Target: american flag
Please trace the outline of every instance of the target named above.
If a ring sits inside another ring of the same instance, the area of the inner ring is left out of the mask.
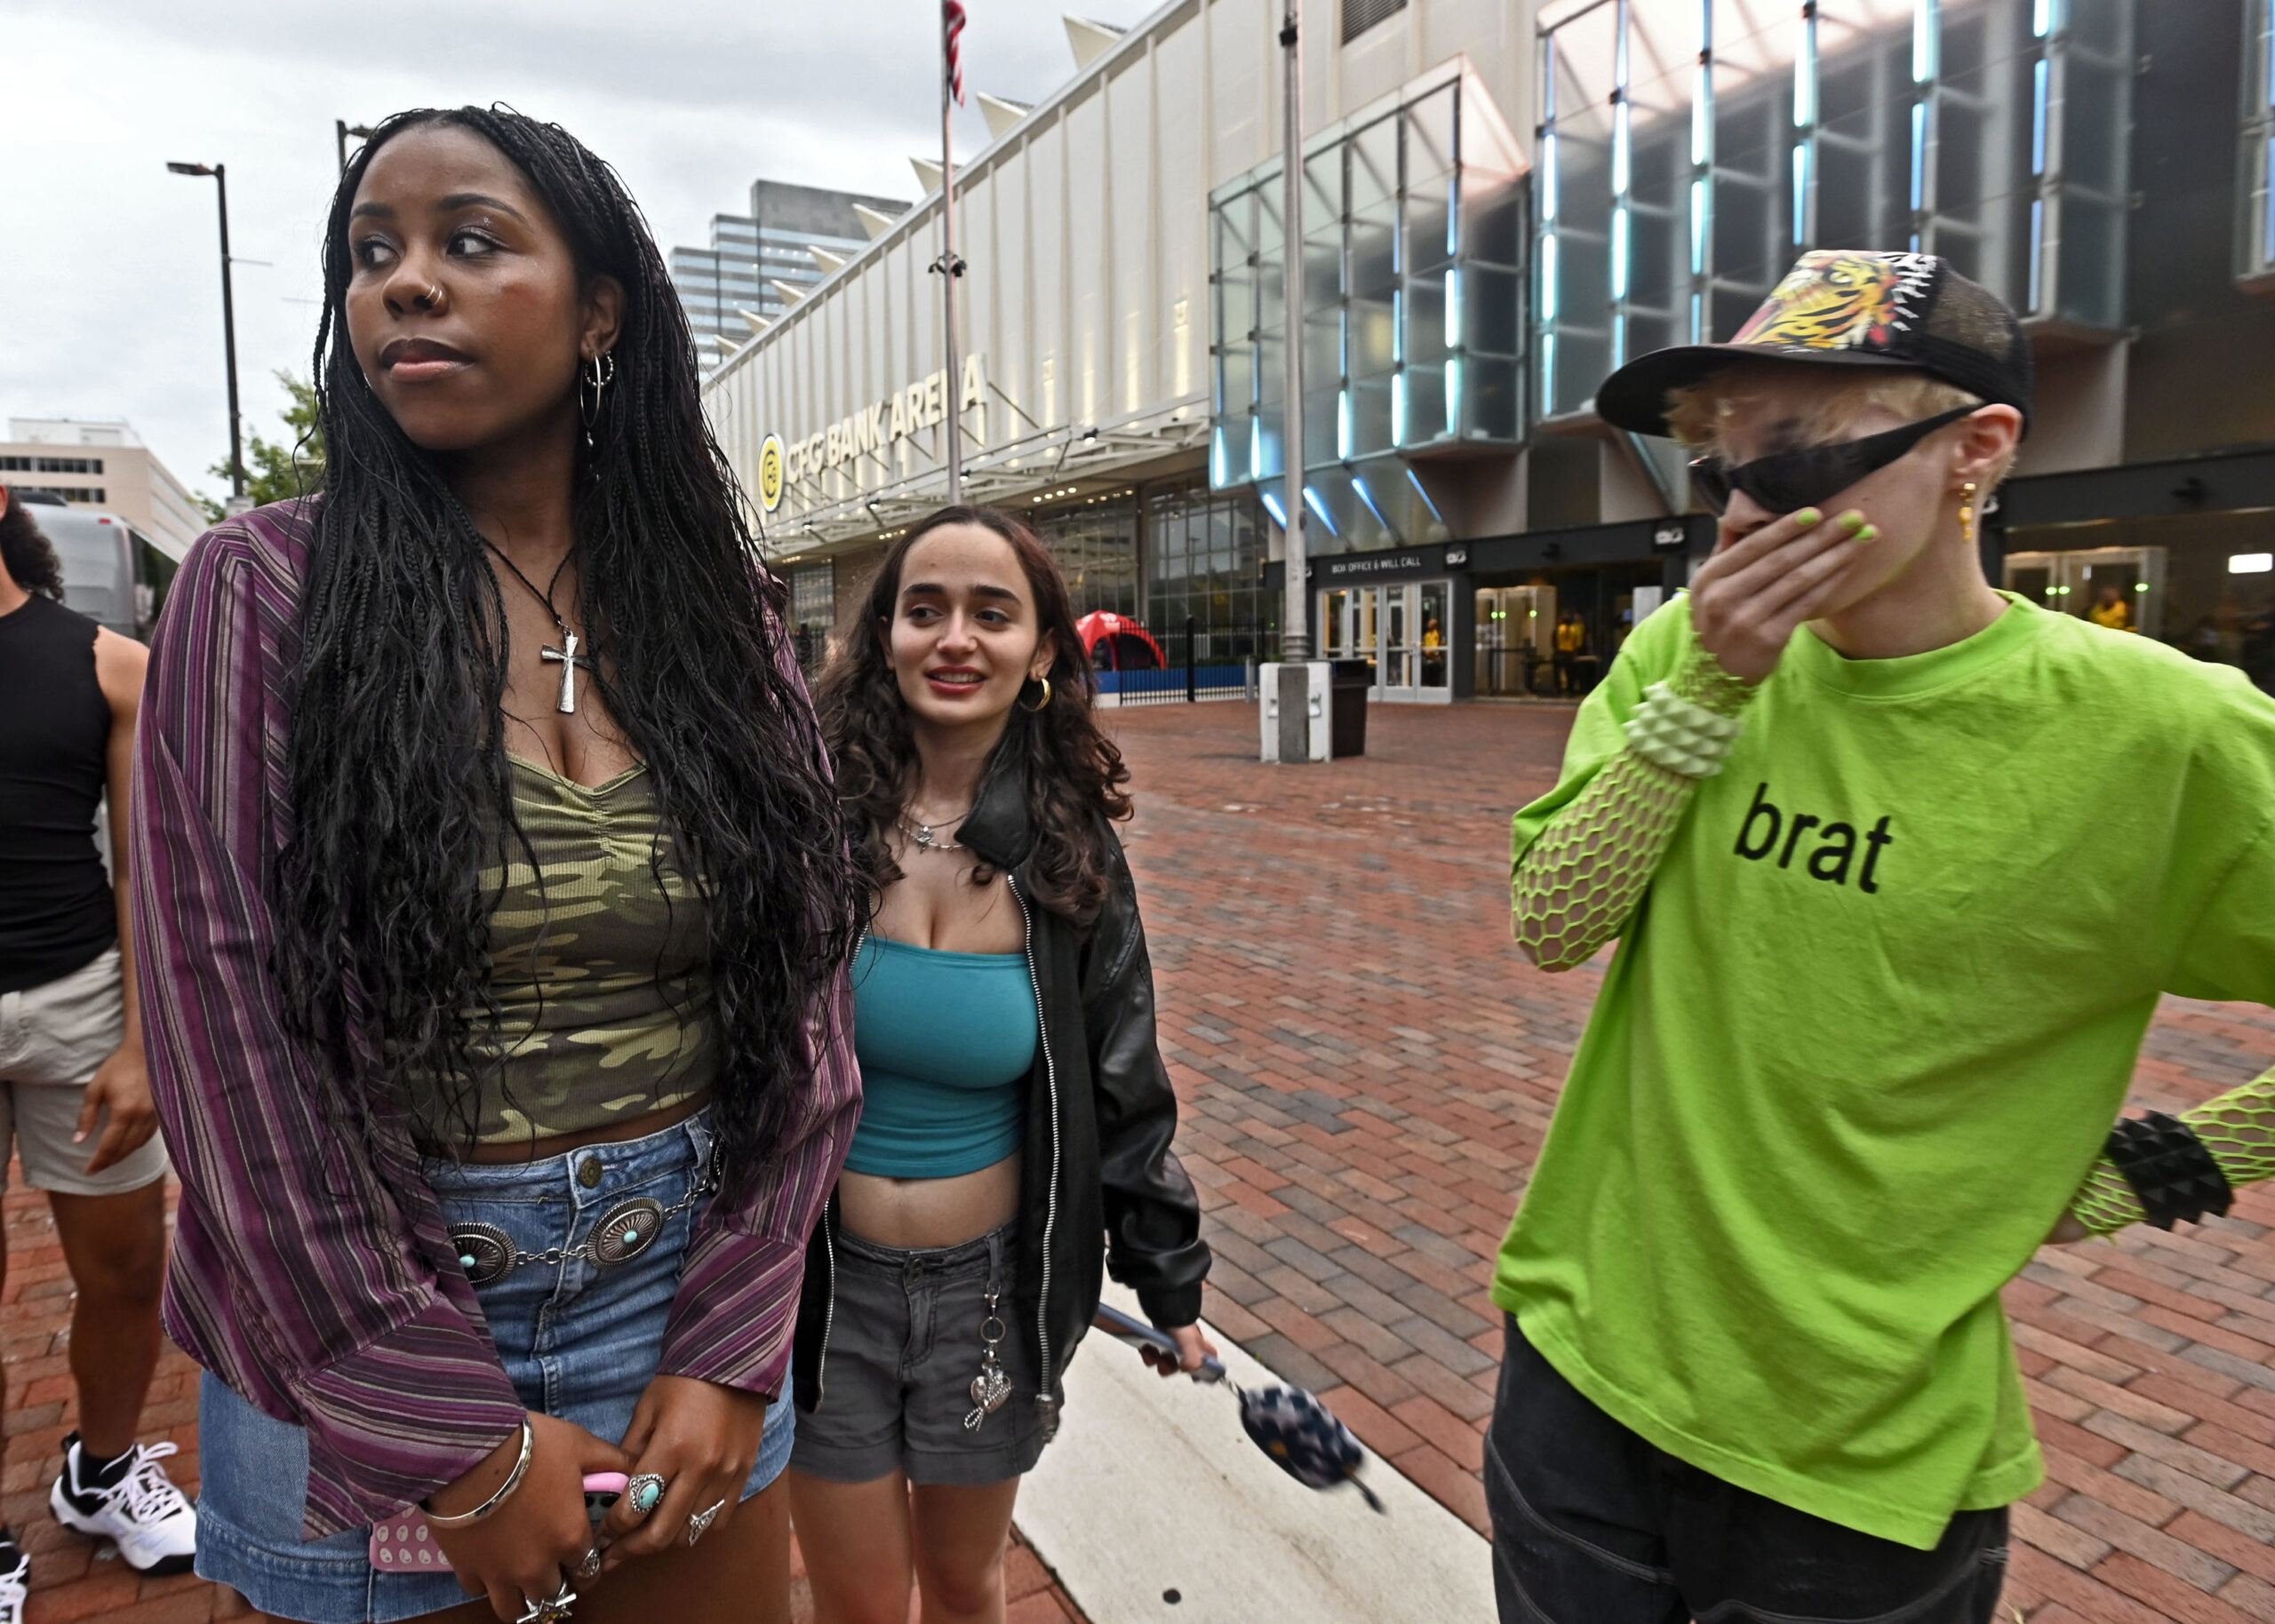
[[[949,89],[958,105],[965,102],[960,56],[960,37],[967,20],[965,6],[957,0],[943,0],[943,14],[946,72]]]

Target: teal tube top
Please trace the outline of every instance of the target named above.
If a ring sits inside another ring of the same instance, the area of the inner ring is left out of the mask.
[[[1025,1135],[1026,1080],[1036,1054],[1041,1025],[1026,954],[972,954],[927,949],[871,935],[854,959],[855,1045],[863,1079],[864,1107],[845,1166],[859,1174],[903,1178],[946,1178],[978,1171],[1020,1150]]]

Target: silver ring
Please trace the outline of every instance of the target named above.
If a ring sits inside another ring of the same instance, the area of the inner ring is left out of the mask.
[[[579,1579],[589,1580],[598,1576],[602,1571],[603,1561],[603,1553],[596,1545],[589,1550],[574,1572],[574,1576]]]
[[[515,1624],[557,1624],[570,1618],[578,1596],[572,1586],[565,1581],[553,1596],[541,1599],[528,1599],[522,1613],[518,1615]]]
[[[712,1506],[690,1516],[686,1531],[686,1543],[691,1548],[701,1538],[727,1504],[726,1499],[722,1498]]]
[[[629,1477],[623,1499],[635,1515],[643,1519],[659,1505],[667,1487],[667,1480],[660,1475],[654,1473],[640,1473]]]

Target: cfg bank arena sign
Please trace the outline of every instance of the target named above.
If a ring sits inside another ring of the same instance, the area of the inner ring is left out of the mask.
[[[802,439],[786,442],[778,434],[768,434],[761,447],[758,486],[762,509],[772,513],[786,492],[806,480],[839,468],[866,455],[882,458],[892,447],[917,433],[944,424],[948,414],[949,380],[945,368],[909,384]],[[985,403],[986,385],[983,355],[974,354],[964,358],[954,408],[961,413]]]

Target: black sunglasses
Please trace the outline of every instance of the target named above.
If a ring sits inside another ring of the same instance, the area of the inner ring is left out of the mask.
[[[1927,435],[1981,409],[1966,405],[1892,430],[1857,439],[1805,447],[1735,466],[1712,456],[1690,463],[1691,486],[1712,514],[1724,514],[1734,492],[1744,492],[1773,515],[1824,505],[1858,481],[1904,456]]]

